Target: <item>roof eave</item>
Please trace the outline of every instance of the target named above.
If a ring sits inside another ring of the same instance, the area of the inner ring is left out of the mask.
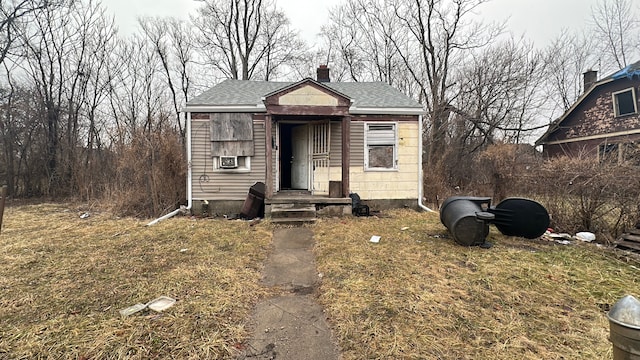
[[[259,113],[266,112],[266,108],[264,104],[248,105],[198,105],[195,104],[191,105],[187,105],[182,108],[182,112],[217,112],[248,113]]]
[[[411,115],[424,115],[426,112],[421,108],[390,108],[392,107],[384,108],[369,108],[352,106],[349,110],[349,113],[355,115]]]
[[[577,106],[581,104],[583,100],[587,97],[598,87],[602,85],[617,80],[612,78],[606,78],[595,83],[574,102],[571,107],[562,114],[557,120],[550,124],[549,130],[536,141],[535,144],[537,146],[545,144],[548,137],[550,135],[559,128],[561,123],[574,111]]]

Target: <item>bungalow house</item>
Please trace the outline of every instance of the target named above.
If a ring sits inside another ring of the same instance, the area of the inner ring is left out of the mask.
[[[351,213],[351,193],[357,193],[370,207],[419,207],[422,192],[421,141],[423,107],[384,82],[329,82],[329,68],[320,66],[317,80],[307,78],[297,82],[284,82],[225,80],[189,101],[183,110],[187,118],[187,137],[188,171],[187,194],[190,208],[197,214],[205,203],[211,214],[239,213],[251,186],[262,182],[267,214],[275,204],[303,202],[319,210],[336,209],[340,213]]]
[[[640,60],[598,81],[597,72],[588,70],[584,75],[584,92],[574,104],[559,118],[550,125],[547,131],[535,144],[543,146],[543,153],[547,158],[561,155],[576,156],[591,156],[601,161],[619,161],[637,158],[640,146],[640,116],[638,102],[638,93],[640,89]]]

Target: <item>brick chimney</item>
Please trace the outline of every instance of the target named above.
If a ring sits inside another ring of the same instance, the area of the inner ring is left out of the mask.
[[[583,73],[583,78],[584,86],[583,93],[586,93],[593,85],[597,80],[597,71],[589,69],[587,71]]]
[[[317,70],[317,81],[320,82],[330,82],[329,68],[325,65],[320,65]]]

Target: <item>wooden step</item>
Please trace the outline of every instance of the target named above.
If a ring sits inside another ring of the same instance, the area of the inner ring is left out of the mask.
[[[627,250],[631,250],[636,252],[640,252],[640,243],[635,242],[631,241],[622,240],[617,242],[616,243],[616,247]]]
[[[623,234],[621,237],[622,239],[633,242],[639,243],[640,246],[640,235],[627,234]]]

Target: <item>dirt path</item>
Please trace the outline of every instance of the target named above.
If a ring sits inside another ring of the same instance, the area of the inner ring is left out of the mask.
[[[252,338],[247,344],[246,349],[239,359],[274,359],[285,360],[290,359],[327,360],[338,359],[338,350],[334,343],[322,308],[315,300],[312,293],[319,280],[315,266],[313,252],[313,232],[305,228],[275,229],[273,236],[274,250],[266,262],[263,277],[264,285],[286,289],[288,294],[266,300],[258,304],[252,317],[254,332]]]

